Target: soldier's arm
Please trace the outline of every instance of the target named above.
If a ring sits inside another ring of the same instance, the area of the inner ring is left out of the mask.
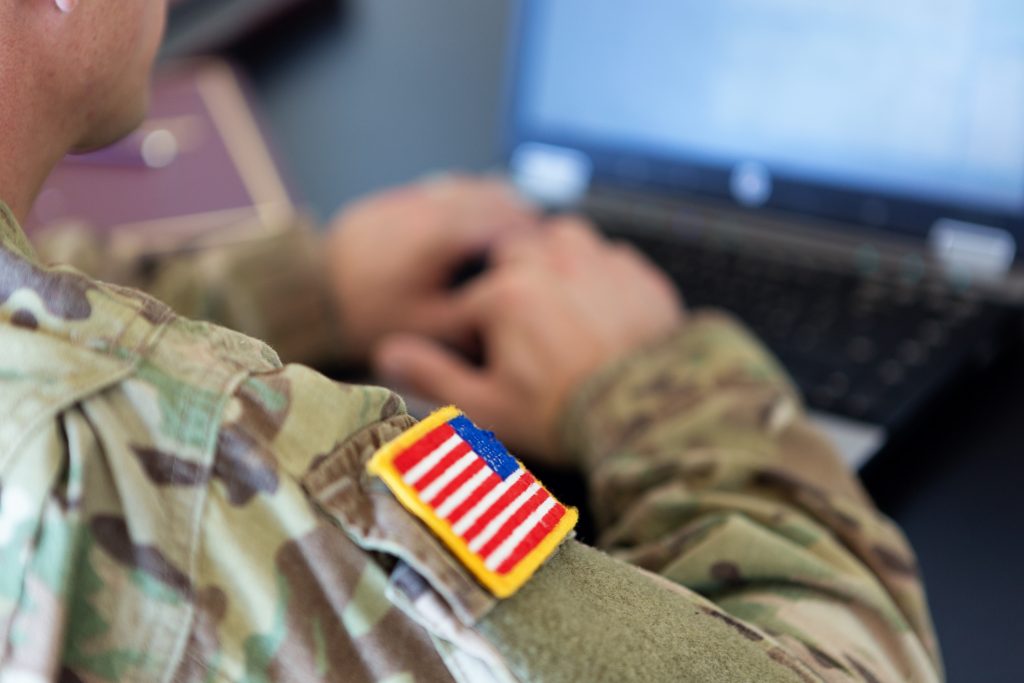
[[[143,290],[166,304],[183,317],[211,322],[267,341],[288,361],[321,364],[343,361],[347,356],[345,339],[329,286],[324,240],[304,217],[295,215],[270,234],[239,241],[206,245],[176,252],[147,253],[140,244],[124,247],[108,244],[103,233],[81,224],[56,225],[33,236],[39,255],[44,262],[69,264],[100,280]]]
[[[317,365],[343,363],[350,359],[346,341],[347,337],[329,286],[329,273],[323,237],[305,220],[296,217],[282,232],[261,239],[174,255],[156,261],[141,273],[135,285],[165,302],[181,316],[215,323],[265,341],[286,361]]]
[[[125,249],[104,243],[102,234],[79,225],[67,225],[37,235],[37,247],[44,261],[69,263],[102,280],[140,289],[165,302],[181,316],[212,322],[266,341],[285,361],[321,366],[364,364],[374,344],[384,335],[401,330],[424,334],[458,345],[466,332],[453,323],[452,273],[482,253],[498,238],[532,229],[537,224],[534,212],[498,181],[456,177],[442,177],[374,195],[347,208],[321,232],[315,229],[303,215],[292,216],[277,232],[258,238],[197,247],[189,251],[144,255],[136,248]]]
[[[570,542],[515,597],[499,603],[483,627],[532,678],[558,664],[560,643],[575,642],[590,666],[660,679],[711,661],[721,670],[699,676],[702,680],[766,680],[767,674],[726,672],[726,664],[776,662],[777,674],[812,680],[936,680],[941,669],[913,554],[898,530],[877,511],[826,440],[809,425],[800,401],[781,369],[739,325],[716,313],[681,316],[665,282],[633,253],[597,239],[576,221],[553,226],[549,237],[507,249],[500,270],[476,286],[478,318],[486,336],[488,366],[478,371],[422,341],[395,340],[386,347],[383,360],[405,369],[411,383],[445,401],[461,404],[471,416],[506,437],[514,451],[545,454],[551,460],[577,464],[588,475],[605,555]],[[559,441],[546,434],[553,407],[565,404]],[[600,355],[626,358],[592,376],[587,364]],[[705,660],[687,659],[688,647],[704,652]],[[570,400],[557,399],[571,385]],[[753,651],[739,653],[736,640]]]
[[[605,371],[581,390],[563,424],[566,447],[577,453],[588,476],[603,547],[613,555],[700,593],[736,618],[760,628],[805,661],[868,680],[930,680],[940,669],[939,657],[913,552],[896,526],[880,515],[829,443],[809,425],[799,399],[777,364],[740,326],[721,314],[697,315],[682,333]]]

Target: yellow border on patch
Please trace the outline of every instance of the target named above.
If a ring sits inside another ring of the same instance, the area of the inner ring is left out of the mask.
[[[575,508],[566,506],[566,512],[554,529],[507,574],[502,575],[488,569],[481,558],[468,548],[468,543],[453,532],[449,524],[438,516],[433,508],[421,500],[415,490],[404,481],[394,465],[395,459],[437,427],[464,414],[453,406],[447,406],[436,411],[428,417],[380,448],[372,457],[365,467],[369,473],[382,479],[402,505],[428,526],[434,534],[440,538],[471,573],[498,598],[510,597],[528,580],[575,526],[578,520],[578,512]],[[538,480],[539,485],[547,491]]]

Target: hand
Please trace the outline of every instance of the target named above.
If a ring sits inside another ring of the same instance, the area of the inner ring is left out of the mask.
[[[461,314],[483,337],[486,365],[482,368],[471,367],[465,360],[427,339],[413,335],[392,336],[385,340],[375,355],[377,370],[384,376],[442,403],[455,403],[482,426],[495,431],[514,452],[533,455],[553,465],[571,465],[557,442],[557,424],[573,391],[596,370],[675,330],[683,321],[684,311],[673,284],[631,247],[607,242],[580,219],[564,218],[553,221],[543,233],[512,240],[498,247],[492,255],[493,268],[465,291],[460,302]]]
[[[347,354],[354,361],[366,360],[372,348],[385,335],[397,332],[411,332],[459,346],[469,335],[454,306],[454,293],[450,287],[453,272],[470,259],[487,253],[499,240],[538,229],[540,220],[534,210],[516,197],[511,187],[494,180],[447,177],[382,193],[354,205],[336,219],[326,242],[329,282],[337,307]]]

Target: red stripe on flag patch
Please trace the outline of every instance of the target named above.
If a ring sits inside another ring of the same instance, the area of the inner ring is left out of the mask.
[[[421,478],[415,482],[414,486],[417,490],[422,491],[428,487],[438,478],[444,474],[461,458],[471,450],[468,444],[461,442],[451,450],[432,468]]]
[[[538,489],[524,504],[515,511],[512,515],[500,528],[493,538],[481,547],[478,553],[486,560],[502,543],[506,541],[509,535],[516,529],[551,496],[543,489]]]
[[[495,474],[491,474],[480,486],[476,488],[468,498],[451,512],[446,518],[452,525],[462,520],[464,516],[484,499],[493,490],[502,483],[502,479]]]
[[[455,433],[453,429],[445,423],[430,432],[414,445],[395,458],[394,465],[398,472],[404,475],[421,460],[432,452]]]
[[[520,479],[493,504],[487,510],[462,536],[466,541],[471,542],[497,517],[523,493],[535,480],[529,473],[525,473]]]
[[[500,574],[506,574],[510,571],[551,532],[566,513],[566,508],[559,503],[547,513],[539,524],[531,530],[525,539],[520,543],[507,560],[498,567],[496,571]]]
[[[476,476],[488,466],[479,457],[443,488],[431,502],[437,508],[442,505],[464,485],[471,479]],[[467,453],[469,449],[467,444]]]

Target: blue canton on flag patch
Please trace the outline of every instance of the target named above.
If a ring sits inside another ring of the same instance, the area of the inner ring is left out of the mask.
[[[491,433],[479,429],[457,409],[449,407],[440,410],[384,446],[373,456],[367,466],[369,472],[381,478],[402,504],[428,526],[483,585],[499,598],[510,596],[522,586],[574,527],[578,518],[577,511],[558,502]]]

